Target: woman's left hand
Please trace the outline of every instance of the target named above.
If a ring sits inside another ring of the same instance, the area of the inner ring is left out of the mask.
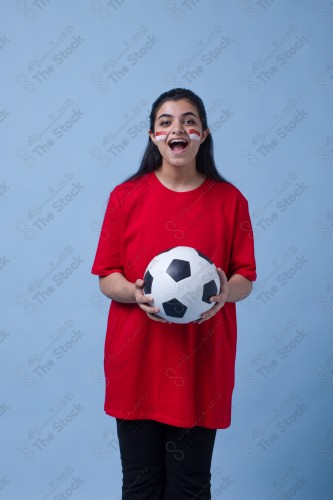
[[[229,291],[228,281],[225,273],[221,268],[217,268],[218,273],[220,277],[221,283],[221,289],[219,294],[210,298],[210,302],[216,302],[214,306],[210,310],[206,312],[201,315],[201,319],[194,322],[200,324],[214,316],[224,305],[227,299]]]

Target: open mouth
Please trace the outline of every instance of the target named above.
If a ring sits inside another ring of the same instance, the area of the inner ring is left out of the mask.
[[[168,145],[172,150],[175,154],[183,152],[186,147],[187,147],[188,143],[185,139],[174,139],[170,141],[169,141]]]

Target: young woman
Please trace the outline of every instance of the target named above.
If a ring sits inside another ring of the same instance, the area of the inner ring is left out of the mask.
[[[252,229],[247,202],[241,192],[219,174],[214,163],[212,138],[208,128],[206,113],[202,100],[189,89],[173,89],[161,95],[152,106],[148,144],[138,172],[111,192],[91,273],[99,275],[100,289],[111,301],[106,334],[104,364],[106,381],[105,412],[116,418],[123,474],[122,499],[178,500],[211,498],[211,463],[216,431],[230,425],[236,349],[236,316],[235,303],[249,295],[256,276]],[[163,251],[179,245],[194,247],[216,263],[221,280],[221,292],[210,300],[216,304],[197,321],[189,324],[172,324],[156,316],[157,308],[143,293],[143,274],[152,258]]]

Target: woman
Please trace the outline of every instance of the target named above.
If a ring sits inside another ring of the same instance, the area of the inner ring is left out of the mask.
[[[189,89],[174,89],[161,95],[152,106],[148,144],[138,172],[111,192],[91,273],[99,275],[100,290],[112,300],[109,313],[105,345],[104,363],[106,382],[105,412],[116,418],[123,474],[123,499],[178,500],[211,498],[211,475],[210,470],[216,430],[230,426],[236,345],[236,318],[235,303],[249,295],[256,277],[252,230],[247,201],[239,191],[219,174],[214,163],[212,138],[208,128],[206,113],[202,100]],[[172,324],[158,317],[153,301],[143,294],[143,273],[152,258],[166,249],[179,245],[194,247],[216,263],[221,280],[221,292],[210,300],[216,304],[197,321],[189,324]]]

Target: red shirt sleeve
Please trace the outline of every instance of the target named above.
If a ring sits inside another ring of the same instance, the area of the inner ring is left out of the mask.
[[[257,276],[256,273],[256,265],[254,251],[254,238],[251,221],[248,208],[248,203],[243,195],[239,194],[234,222],[233,235],[230,253],[228,273],[228,279],[234,274],[239,274],[251,281],[255,281]]]
[[[94,262],[90,273],[102,276],[106,276],[114,272],[119,272],[123,274],[122,246],[122,211],[121,203],[117,195],[117,190],[113,190],[110,195],[107,206],[102,226]]]

